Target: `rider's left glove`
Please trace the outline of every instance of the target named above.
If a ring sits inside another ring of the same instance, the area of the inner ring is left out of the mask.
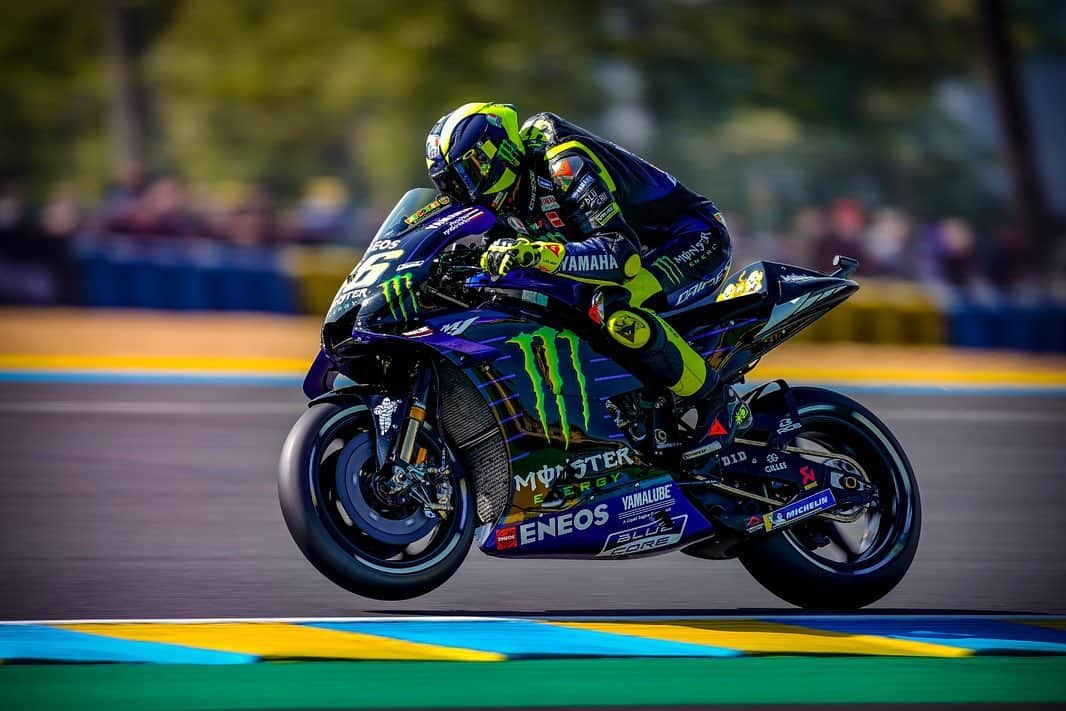
[[[515,268],[535,268],[548,272],[554,272],[559,268],[565,255],[565,246],[554,242],[531,242],[525,238],[518,238],[503,238],[495,240],[482,256],[480,264],[482,269],[493,276],[502,276]]]

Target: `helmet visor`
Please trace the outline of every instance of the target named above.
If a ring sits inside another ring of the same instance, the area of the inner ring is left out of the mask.
[[[452,161],[440,171],[430,174],[431,179],[441,192],[461,201],[476,201],[480,196],[492,168],[491,159],[479,145],[469,150],[457,159]]]

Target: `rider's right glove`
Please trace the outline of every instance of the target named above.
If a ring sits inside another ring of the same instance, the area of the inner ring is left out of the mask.
[[[482,256],[480,264],[482,269],[493,276],[501,277],[514,268],[535,268],[548,272],[554,272],[559,268],[565,255],[565,246],[554,242],[531,242],[525,238],[518,238],[503,238],[495,240]]]

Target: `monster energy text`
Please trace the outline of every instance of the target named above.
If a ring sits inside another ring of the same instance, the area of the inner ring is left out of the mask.
[[[579,387],[582,406],[582,418],[585,429],[589,426],[589,407],[586,383],[579,357],[579,340],[576,334],[569,330],[557,331],[547,325],[535,331],[518,335],[506,341],[518,346],[523,355],[525,370],[530,379],[535,397],[537,413],[546,439],[550,442],[548,418],[546,408],[545,380],[554,397],[565,446],[569,447],[570,425],[564,393],[558,348],[558,343],[561,339],[569,344],[570,364]]]
[[[383,282],[380,286],[393,318],[400,318],[404,321],[409,320],[406,304],[407,298],[409,296],[413,314],[419,310],[418,300],[412,287],[411,273],[407,272],[403,274],[398,274]]]

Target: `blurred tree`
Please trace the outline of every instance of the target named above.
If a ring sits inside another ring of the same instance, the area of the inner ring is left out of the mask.
[[[557,1],[523,6],[520,21],[507,4],[469,0],[445,4],[424,0],[398,6],[378,3],[288,2],[188,0],[153,53],[150,68],[164,102],[165,134],[176,161],[197,179],[268,177],[287,189],[324,169],[342,171],[381,208],[414,181],[425,182],[421,149],[427,129],[438,116],[461,102],[481,99],[517,102],[521,108],[550,105],[562,111],[586,111],[594,105],[595,89],[588,80],[591,57],[582,51],[579,10]]]
[[[0,24],[0,100],[4,107],[0,114],[0,170],[6,178],[17,178],[37,187],[46,180],[71,174],[70,161],[76,145],[99,132],[104,115],[102,102],[104,91],[101,68],[101,32],[97,8],[90,3],[72,4],[63,0],[40,0],[30,3],[5,3]],[[92,168],[104,169],[104,161],[100,160]]]
[[[1009,28],[1007,10],[1002,0],[979,0],[984,34],[984,50],[994,83],[1007,156],[1014,188],[1014,197],[1025,238],[1030,247],[1042,249],[1045,253],[1050,252],[1053,245],[1048,229],[1047,209],[1041,180],[1036,163],[1032,128],[1024,96],[1015,43]]]
[[[523,114],[551,109],[626,141],[734,209],[760,210],[775,224],[795,203],[851,189],[888,199],[930,205],[978,200],[966,163],[985,159],[958,149],[967,143],[936,140],[953,128],[936,111],[932,89],[947,78],[973,74],[980,44],[974,0],[897,0],[889,4],[850,0],[816,5],[800,0],[664,0],[654,3],[625,0],[566,1],[414,0],[397,4],[326,0],[111,0],[134,15],[132,59],[143,58],[143,75],[158,111],[139,108],[156,164],[172,166],[195,181],[264,180],[292,196],[308,177],[328,172],[346,178],[364,201],[386,208],[406,186],[426,181],[420,150],[426,130],[438,116],[461,102],[480,99],[513,101]],[[106,175],[102,136],[107,94],[100,4],[41,0],[6,4],[0,24],[0,98],[13,108],[0,116],[0,161],[9,173]],[[768,181],[777,196],[776,206],[758,197]]]
[[[817,5],[799,0],[762,0],[754,2],[677,1],[636,6],[635,30],[624,46],[615,46],[612,51],[628,53],[656,79],[651,85],[655,110],[664,137],[674,137],[674,145],[663,146],[673,156],[693,156],[693,140],[704,142],[706,148],[738,160],[785,150],[803,141],[825,144],[818,136],[835,135],[833,143],[845,148],[858,164],[880,160],[890,163],[899,151],[899,134],[912,131],[929,113],[934,87],[946,78],[972,72],[978,59],[979,23],[971,0],[900,0],[890,3],[872,3],[853,0]],[[722,141],[721,122],[746,125],[759,116],[759,129],[744,132],[759,141]]]
[[[75,176],[84,191],[100,190],[109,175],[110,156],[120,160],[153,160],[150,136],[143,135],[152,120],[145,89],[137,79],[139,58],[165,24],[175,5],[161,0],[106,0],[74,4],[61,0],[36,0],[32,2],[5,3],[0,18],[0,99],[6,108],[0,114],[0,173],[27,181],[39,192],[48,181]],[[112,121],[122,126],[113,133],[110,152],[104,139],[108,101],[113,102]],[[116,53],[126,60],[120,70],[115,72]]]

